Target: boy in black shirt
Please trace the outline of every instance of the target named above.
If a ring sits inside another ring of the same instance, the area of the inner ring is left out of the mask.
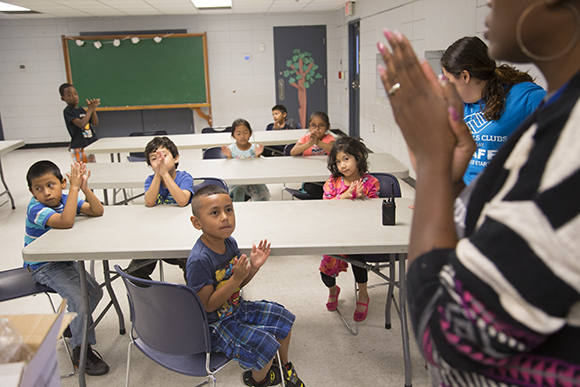
[[[100,103],[100,99],[86,99],[88,110],[78,106],[79,98],[78,94],[74,86],[68,83],[64,83],[59,88],[59,92],[62,100],[66,102],[67,106],[64,110],[64,117],[66,126],[71,138],[70,150],[72,159],[77,162],[96,162],[94,154],[86,155],[84,151],[85,147],[97,140],[97,137],[93,128],[98,125],[99,121],[96,110]]]

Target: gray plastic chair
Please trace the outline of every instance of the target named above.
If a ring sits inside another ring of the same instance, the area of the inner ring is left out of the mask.
[[[211,147],[203,150],[202,160],[203,159],[225,159],[228,157],[222,152],[221,147],[217,146],[218,147]]]
[[[228,126],[228,127],[220,129],[219,130],[212,127],[207,127],[202,129],[201,133],[231,133],[232,129],[231,126]]]
[[[211,380],[216,387],[214,374],[231,361],[225,354],[211,351],[211,342],[207,318],[203,305],[195,291],[185,285],[145,280],[127,274],[116,264],[115,269],[122,278],[126,288],[129,301],[130,317],[132,323],[131,338],[128,348],[126,386],[129,386],[131,351],[133,345],[149,358],[168,369],[185,375],[208,378],[199,385],[207,383]]]
[[[228,187],[225,181],[219,178],[209,177],[194,177],[193,180],[193,190],[194,194],[199,189],[205,186],[210,185],[217,185],[223,188],[227,191],[228,191]]]
[[[203,304],[194,290],[185,285],[140,279],[125,273],[117,264],[115,269],[122,279],[127,290],[132,325],[131,338],[128,348],[126,387],[129,385],[131,348],[133,344],[146,356],[167,369],[186,375],[208,378],[195,386],[197,387],[212,381],[214,387],[218,384],[214,375],[232,360],[222,353],[212,351],[208,320]],[[281,375],[284,375],[278,351],[278,361]],[[283,378],[281,385],[285,386]]]
[[[41,284],[33,280],[29,273],[24,267],[13,269],[0,271],[0,302],[43,293],[47,296],[54,314],[57,311],[48,293],[57,293],[51,288]],[[61,378],[67,378],[75,374],[76,370],[73,363],[70,349],[63,336],[62,339],[66,352],[67,351],[73,370],[71,373],[61,376]]]
[[[291,153],[290,153],[292,149],[295,145],[296,144],[289,144],[284,147],[284,156],[291,156]]]

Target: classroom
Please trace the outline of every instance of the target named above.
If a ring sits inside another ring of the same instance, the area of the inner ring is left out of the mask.
[[[487,9],[485,0],[360,0],[346,3],[353,9],[346,15],[344,1],[316,0],[234,0],[233,10],[198,11],[194,6],[189,13],[172,12],[191,0],[131,1],[51,1],[13,0],[12,4],[37,10],[41,14],[29,15],[0,13],[0,140],[23,140],[26,145],[1,157],[4,178],[13,195],[16,209],[7,204],[0,207],[0,232],[3,250],[0,271],[21,267],[26,206],[30,198],[25,179],[26,169],[37,160],[51,159],[65,172],[71,163],[67,147],[70,138],[63,122],[63,105],[57,87],[67,80],[61,36],[95,35],[108,32],[183,30],[190,34],[206,33],[213,127],[225,127],[241,116],[249,121],[256,132],[263,131],[272,120],[271,109],[276,103],[276,82],[273,31],[275,27],[324,26],[326,35],[326,76],[327,110],[332,129],[350,135],[349,80],[343,75],[349,72],[349,25],[358,20],[360,24],[360,82],[359,135],[372,152],[390,154],[408,168],[409,179],[401,182],[404,198],[413,199],[413,171],[404,140],[396,124],[377,71],[379,59],[376,42],[384,41],[383,28],[400,31],[407,36],[418,53],[442,51],[462,36],[482,36]],[[384,330],[384,310],[385,288],[378,287],[369,293],[373,299],[367,320],[359,325],[359,334],[355,337],[347,331],[339,317],[325,310],[326,291],[317,272],[320,255],[274,256],[243,295],[251,299],[269,299],[282,303],[297,316],[290,353],[306,386],[403,386],[405,379],[399,320],[394,312],[392,330]],[[122,386],[126,370],[128,335],[119,336],[115,312],[110,311],[97,327],[98,349],[111,368],[108,374],[100,377],[87,376],[87,386]],[[134,349],[131,364],[131,384],[140,386],[189,385],[192,379],[156,365]],[[51,310],[43,295],[31,298],[0,303],[0,314],[47,313]],[[430,386],[428,371],[411,332],[412,385]],[[241,370],[235,363],[215,374],[220,386],[242,385],[239,378]],[[130,326],[126,293],[120,280],[113,286],[125,315],[125,325]],[[182,273],[176,266],[164,265],[165,280],[183,283]],[[291,200],[281,184],[268,184],[274,200]],[[191,109],[192,131],[197,134],[208,122]],[[62,374],[71,367],[60,342],[57,349]],[[201,158],[201,149],[179,151],[181,160]],[[352,274],[339,277],[340,286],[352,295]],[[236,11],[235,3],[253,3],[253,11]],[[62,386],[77,386],[77,375],[61,380]],[[345,310],[353,309],[352,297],[344,296]],[[97,163],[110,163],[108,154],[98,154]],[[127,261],[112,260],[111,265],[126,266]],[[95,272],[102,277],[101,263],[97,262]],[[325,221],[320,219],[320,232],[325,233]],[[261,222],[277,222],[274,215]],[[42,3],[52,3],[42,14]],[[95,190],[98,197],[103,201],[102,190]],[[136,200],[131,205],[143,205],[143,201]],[[106,295],[96,311],[105,304]],[[83,102],[84,91],[78,90]]]

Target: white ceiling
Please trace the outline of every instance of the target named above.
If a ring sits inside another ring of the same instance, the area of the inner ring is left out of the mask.
[[[170,15],[238,14],[251,13],[273,13],[330,11],[338,9],[344,6],[346,0],[233,0],[233,8],[226,10],[207,10],[198,11],[190,0],[1,0],[4,2],[23,7],[39,12],[40,14],[8,14],[0,12],[0,19],[21,18],[47,18],[98,17]]]

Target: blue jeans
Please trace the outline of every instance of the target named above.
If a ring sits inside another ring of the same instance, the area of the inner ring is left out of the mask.
[[[50,262],[42,266],[31,272],[31,277],[37,282],[51,288],[68,301],[68,312],[76,312],[77,316],[71,321],[70,326],[72,336],[70,340],[70,347],[74,348],[81,345],[82,337],[82,328],[85,312],[83,308],[79,271],[77,262]],[[93,323],[92,314],[103,294],[102,289],[98,287],[98,284],[90,274],[86,272],[87,283],[89,294],[90,309],[88,327]],[[88,342],[94,345],[96,341],[94,330],[88,337]]]

